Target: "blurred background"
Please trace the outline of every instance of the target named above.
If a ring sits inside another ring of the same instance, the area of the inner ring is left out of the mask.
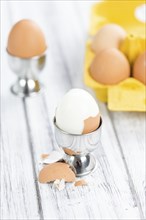
[[[48,46],[46,66],[40,76],[40,79],[46,86],[48,90],[48,94],[52,94],[52,88],[58,96],[58,100],[62,96],[61,89],[62,87],[63,91],[63,95],[70,87],[83,87],[83,73],[85,53],[85,45],[88,35],[89,22],[90,14],[90,9],[93,4],[100,1],[20,1],[2,1],[2,15],[1,13],[2,21],[1,27],[2,37],[1,44],[2,54],[3,72],[6,66],[8,66],[6,50],[7,45],[8,35],[13,25],[17,22],[22,19],[31,19],[35,21],[40,27],[44,33]],[[14,75],[8,67],[8,71],[7,82],[2,83],[3,87],[2,91],[3,95],[7,95],[5,92],[16,79],[15,73]],[[53,99],[51,96],[52,100],[52,105],[56,106],[56,103],[53,103]],[[3,82],[5,80],[2,75]],[[49,86],[47,87],[47,82]]]

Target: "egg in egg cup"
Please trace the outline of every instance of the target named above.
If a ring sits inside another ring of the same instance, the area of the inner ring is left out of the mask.
[[[77,134],[71,134],[64,131],[59,128],[56,123],[56,119],[54,117],[55,135],[55,136],[57,143],[60,148],[64,150],[65,154],[65,161],[70,164],[70,166],[74,168],[76,172],[76,176],[79,177],[86,175],[92,172],[96,169],[96,159],[94,155],[91,153],[95,150],[96,150],[100,143],[101,132],[102,124],[102,119],[100,119],[100,124],[98,128],[94,131],[87,134],[75,135]]]
[[[96,159],[92,153],[95,150],[99,147],[101,133],[102,121],[97,102],[95,100],[88,92],[82,89],[74,88],[67,92],[57,107],[54,119],[55,132],[55,136],[58,146],[63,150],[65,154],[64,159],[70,166],[74,168],[76,172],[76,176],[82,176],[91,173],[96,167]]]
[[[12,71],[16,73],[18,77],[18,79],[14,85],[11,88],[12,93],[21,97],[30,96],[31,96],[40,92],[43,87],[39,81],[38,76],[39,72],[43,69],[45,65],[46,55],[46,50],[47,48],[45,38],[43,33],[39,26],[33,21],[27,19],[23,19],[15,24],[12,28],[9,34],[8,39],[7,46],[8,62],[10,67]]]

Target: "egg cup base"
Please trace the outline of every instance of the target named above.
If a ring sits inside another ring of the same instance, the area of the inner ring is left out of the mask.
[[[11,86],[11,92],[15,95],[22,98],[25,97],[30,97],[36,95],[41,92],[42,92],[44,88],[43,84],[40,83],[36,80],[21,78],[19,78],[16,82],[16,83]]]
[[[78,155],[72,156],[66,155],[67,161],[70,165],[71,166],[75,169],[76,173],[77,178],[78,177],[81,177],[89,174],[95,170],[96,168],[96,161],[95,157],[91,154],[87,153],[86,155]]]
[[[55,138],[59,148],[60,147],[63,151],[65,147],[69,150],[73,151],[72,154],[68,153],[68,155],[64,150],[65,154],[65,160],[69,165],[75,169],[76,176],[79,177],[89,174],[95,170],[96,168],[96,159],[92,153],[90,153],[95,151],[99,146],[101,134],[102,126],[102,118],[100,118],[100,124],[98,128],[94,131],[90,133],[78,135],[79,134],[71,134],[64,131],[59,128],[56,123],[56,119],[54,116]]]

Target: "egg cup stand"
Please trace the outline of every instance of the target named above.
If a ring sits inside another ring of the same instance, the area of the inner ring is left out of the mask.
[[[17,57],[10,55],[7,51],[8,55],[8,62],[11,69],[18,77],[16,83],[11,86],[11,92],[16,95],[20,97],[28,97],[36,94],[42,90],[43,86],[43,85],[39,82],[38,77],[39,72],[43,69],[45,65],[46,56],[44,53],[43,55],[30,58],[26,59]]]
[[[88,174],[94,171],[96,167],[96,161],[95,157],[91,154],[87,153],[88,154],[78,155],[70,156],[66,154],[66,156],[65,160],[70,166],[74,168],[75,172],[77,177],[80,177]]]
[[[80,151],[80,153],[76,155],[71,155],[65,154],[65,158],[64,159],[70,166],[74,168],[76,172],[76,176],[79,177],[86,175],[90,173],[95,170],[96,166],[96,160],[93,154],[90,153],[96,149],[97,149],[99,142],[100,144],[101,129],[102,125],[102,121],[101,119],[99,128],[92,132],[87,134],[79,135],[70,134],[60,129],[56,124],[56,119],[54,118],[55,133],[55,137],[58,145],[61,149],[66,148],[75,151],[75,152]]]

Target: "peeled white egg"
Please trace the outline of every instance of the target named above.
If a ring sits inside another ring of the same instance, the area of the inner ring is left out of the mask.
[[[97,104],[93,97],[86,91],[81,89],[71,89],[63,98],[56,110],[56,123],[58,127],[64,131],[69,133],[72,134],[84,134],[89,133],[95,130],[99,127],[100,121],[99,109]]]

